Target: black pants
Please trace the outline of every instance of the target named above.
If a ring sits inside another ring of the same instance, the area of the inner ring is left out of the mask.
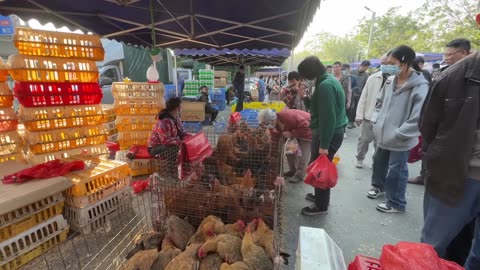
[[[206,112],[206,114],[210,115],[211,118],[210,121],[215,121],[219,113],[219,111],[215,109],[212,108],[211,110],[206,110],[205,114]]]
[[[330,199],[330,189],[325,189],[315,188],[315,202],[316,206],[320,208],[321,211],[325,211],[328,210],[329,203]],[[344,137],[344,133],[339,133],[334,135],[331,141],[328,151],[329,151],[328,156],[329,160],[332,161],[335,155],[341,146],[343,142]],[[311,149],[311,153],[310,164],[314,161],[319,157],[320,141],[319,137],[314,134],[312,140]]]
[[[351,123],[355,122],[356,114],[357,107],[359,102],[360,96],[356,96],[352,95],[351,100],[350,108],[347,111],[347,115],[350,123]]]
[[[166,160],[167,166],[166,170],[161,170],[164,168],[159,168],[159,174],[164,176],[173,177],[174,179],[178,179],[178,158],[179,146],[173,145],[158,145],[148,148],[149,154],[153,157],[157,156],[162,159]]]
[[[244,90],[239,90],[237,91],[238,101],[236,107],[236,112],[241,112],[243,110],[244,94]]]

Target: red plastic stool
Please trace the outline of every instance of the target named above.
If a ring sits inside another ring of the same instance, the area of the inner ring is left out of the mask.
[[[357,255],[354,260],[354,261],[349,264],[348,270],[379,270],[383,269],[381,267],[380,260],[378,259],[373,258],[361,255]]]

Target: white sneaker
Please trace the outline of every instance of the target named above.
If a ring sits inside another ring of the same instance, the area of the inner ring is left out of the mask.
[[[362,169],[363,167],[363,161],[361,160],[357,160],[356,167],[357,168]]]
[[[344,139],[347,139],[348,137],[346,133],[344,133]]]

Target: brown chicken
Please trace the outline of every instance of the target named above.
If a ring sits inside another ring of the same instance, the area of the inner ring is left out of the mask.
[[[199,270],[215,270],[220,269],[221,264],[223,263],[223,260],[217,253],[213,253],[200,260]]]
[[[273,264],[271,260],[270,260],[262,247],[256,245],[253,240],[252,234],[248,228],[243,239],[241,249],[241,253],[243,258],[243,262],[253,269],[258,270],[273,270]]]
[[[139,251],[129,259],[127,263],[124,267],[123,269],[126,270],[150,270],[151,267],[157,258],[158,253],[157,249],[151,249],[149,250],[141,250]]]
[[[242,240],[238,237],[226,234],[221,234],[205,242],[200,248],[198,252],[198,257],[203,258],[207,256],[209,252],[214,252],[218,253],[223,260],[229,263],[233,263],[238,261],[242,261],[241,248],[242,244]]]
[[[220,270],[251,270],[251,268],[243,262],[240,261],[233,264],[223,263],[220,268]]]
[[[261,218],[260,218],[256,220],[257,227],[256,231],[252,233],[252,235],[254,242],[265,249],[265,251],[271,260],[273,261],[275,254],[273,246],[274,239],[274,235],[273,231],[269,229],[269,228]]]
[[[138,251],[142,250],[155,249],[159,250],[163,237],[164,239],[165,233],[163,232],[158,233],[156,232],[147,232],[149,233],[145,233],[137,235],[133,241],[134,244],[134,248],[127,254],[126,259],[133,257]]]
[[[216,206],[217,209],[224,209],[227,205],[232,204],[232,199],[235,195],[235,190],[227,186],[221,184],[218,179],[215,179],[213,189]]]
[[[239,158],[237,157],[235,153],[236,153],[234,145],[234,138],[232,134],[224,134],[219,137],[213,156],[221,158],[220,157],[224,160],[226,164],[234,165],[235,163],[239,161]]]
[[[165,237],[162,243],[162,247],[160,252],[159,252],[156,260],[153,264],[151,268],[151,270],[164,270],[165,268],[171,260],[182,253],[181,249],[176,248],[169,237]]]
[[[189,240],[187,244],[187,245],[194,244],[202,244],[207,240],[212,238],[216,235],[221,234],[224,232],[224,226],[225,226],[221,219],[213,215],[210,215],[203,219],[196,232]]]
[[[193,226],[184,220],[174,215],[170,215],[167,219],[166,224],[167,222],[167,235],[171,240],[176,247],[184,251],[189,240],[193,235],[195,231]]]
[[[244,189],[250,189],[255,187],[255,181],[252,175],[252,173],[250,169],[248,169],[245,173],[243,177],[235,177],[227,178],[227,183],[231,186],[235,188]]]
[[[199,244],[193,244],[189,246],[188,246],[184,252],[177,256],[171,261],[170,262],[165,269],[166,270],[198,270],[200,262],[197,254],[199,249],[201,245]]]
[[[222,161],[220,160],[218,160],[218,164],[219,176],[224,179],[228,179],[236,177],[236,175],[233,167],[228,165]]]
[[[231,224],[228,224],[224,226],[224,233],[230,235],[240,237],[238,238],[243,239],[244,233],[243,233],[245,229],[246,225],[244,221],[240,219],[241,220],[237,220],[235,223]]]

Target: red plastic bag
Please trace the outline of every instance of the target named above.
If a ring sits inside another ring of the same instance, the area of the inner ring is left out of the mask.
[[[56,177],[65,175],[71,171],[80,170],[85,169],[85,165],[84,161],[61,162],[60,160],[54,160],[48,162],[37,165],[23,170],[16,173],[4,176],[2,182],[5,184],[22,183],[34,179],[44,179]]]
[[[241,119],[241,114],[239,112],[235,112],[230,115],[229,123],[232,124],[238,124]]]
[[[322,155],[309,165],[307,169],[307,175],[304,181],[305,183],[314,187],[323,189],[332,188],[337,184],[338,179],[338,175],[336,167],[328,158],[326,155]]]
[[[129,149],[127,155],[128,158],[132,160],[135,159],[150,159],[153,157],[149,154],[148,149],[149,148],[145,145],[131,145]]]
[[[132,187],[135,194],[138,194],[149,188],[150,184],[150,180],[148,179],[144,179],[146,180],[138,180],[132,183]]]
[[[438,255],[432,246],[422,243],[400,242],[396,245],[387,245],[383,246],[380,260],[382,269],[391,270],[463,270],[464,268],[455,263],[444,260],[438,257]]]
[[[190,163],[201,162],[213,154],[213,150],[208,140],[207,136],[203,132],[199,132],[193,136],[186,138],[183,144],[182,151],[183,157],[182,161]]]
[[[419,143],[410,151],[408,162],[409,163],[414,163],[421,160],[422,158],[423,153],[422,152],[422,138],[420,135],[419,139]]]

